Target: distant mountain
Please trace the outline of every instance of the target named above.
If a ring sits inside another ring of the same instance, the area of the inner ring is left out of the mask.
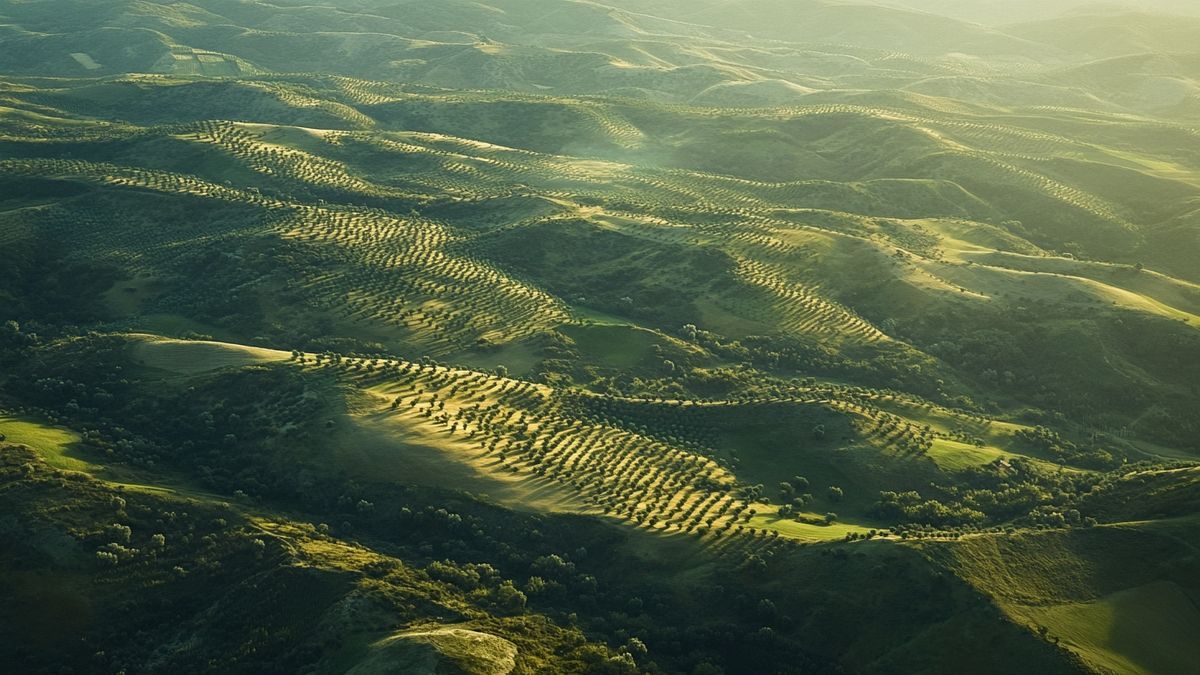
[[[1140,12],[1196,16],[1200,15],[1200,7],[1190,0],[883,0],[876,3],[917,10],[998,27],[1019,23],[1054,19],[1073,14],[1095,15]]]

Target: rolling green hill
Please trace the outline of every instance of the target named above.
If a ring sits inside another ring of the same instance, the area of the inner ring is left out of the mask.
[[[1196,534],[1200,456],[1200,24],[1184,4],[776,0],[491,0],[484,2],[30,1],[0,4],[0,636],[0,661],[24,672],[599,673],[1190,673],[1200,669]]]

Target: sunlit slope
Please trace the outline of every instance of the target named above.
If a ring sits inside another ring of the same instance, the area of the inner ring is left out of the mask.
[[[328,446],[332,451],[344,444],[358,449],[335,451],[332,459],[366,479],[427,482],[446,488],[456,475],[464,478],[459,488],[478,491],[511,506],[607,514],[667,533],[733,529],[739,516],[748,506],[733,494],[734,475],[696,448],[656,439],[609,424],[583,420],[563,398],[564,392],[482,373],[387,360],[329,359],[321,355],[302,355],[303,363],[293,357],[294,367],[318,373],[333,373],[357,392],[346,412],[345,429],[333,432]],[[136,341],[132,357],[138,363],[186,375],[230,366],[240,349],[247,361],[261,358],[262,350],[206,342]]]
[[[664,399],[592,394],[501,377],[486,372],[387,359],[281,352],[228,343],[169,340],[142,334],[120,338],[129,365],[142,375],[142,387],[212,387],[213,378],[274,364],[305,384],[305,398],[321,402],[326,428],[292,456],[305,464],[345,472],[361,481],[425,485],[469,491],[514,509],[604,516],[658,535],[693,535],[724,546],[736,543],[735,535],[779,536],[804,542],[840,539],[881,524],[875,503],[882,490],[921,490],[980,472],[1002,471],[1009,461],[1026,461],[1047,471],[1056,468],[1049,455],[1020,442],[1014,433],[1030,428],[946,409],[915,398],[835,385],[790,386],[754,397]],[[802,508],[794,509],[786,493],[773,505],[774,486],[787,482],[809,494]],[[280,447],[290,447],[288,431],[296,422],[282,423]]]
[[[824,610],[787,629],[789,635],[802,636],[805,662],[908,669],[969,667],[975,672],[1002,673],[1016,661],[1042,672],[1072,672],[1061,654],[992,610],[984,595],[942,575],[911,551],[865,544],[848,556],[841,547],[798,547],[785,538],[730,536],[714,547],[690,538],[621,531],[573,517],[514,514],[455,495],[456,483],[428,496],[413,489],[353,481],[341,486],[386,502],[338,505],[340,526],[313,525],[291,508],[285,513],[248,494],[213,496],[163,481],[171,470],[164,466],[143,474],[144,483],[115,483],[93,465],[61,472],[45,465],[57,441],[27,437],[30,446],[0,444],[0,500],[18,518],[0,565],[20,583],[0,583],[7,615],[20,611],[27,621],[13,624],[23,650],[5,642],[20,662],[140,664],[146,658],[140,640],[123,640],[122,622],[95,618],[111,607],[135,608],[142,617],[162,617],[144,631],[166,641],[187,634],[191,647],[173,654],[168,661],[187,669],[195,658],[221,663],[235,646],[277,666],[312,664],[334,671],[373,672],[381,663],[432,666],[586,672],[603,642],[583,643],[576,621],[561,622],[555,602],[541,594],[513,595],[528,574],[547,574],[555,560],[582,580],[581,590],[599,587],[622,593],[647,583],[672,591],[690,591],[666,611],[725,611],[710,588],[746,573],[740,560],[771,560],[771,573],[751,582],[783,607],[812,607],[808,588],[819,587]],[[243,369],[208,361],[210,356],[258,358],[260,351],[225,343],[163,341],[137,335],[131,357],[170,353],[169,368],[131,363],[129,373],[148,387],[194,386],[201,407],[214,379],[262,375],[261,364]],[[858,612],[867,607],[905,607],[931,593],[941,598],[937,611],[906,619],[899,635],[890,613],[864,624]],[[955,644],[971,635],[1004,645],[1003,656],[935,649],[912,652],[912,645]],[[28,647],[61,637],[67,630],[105,640],[105,655],[69,644],[30,654]],[[308,473],[306,450],[288,443],[291,470],[324,487],[338,467],[325,460],[319,474]],[[469,537],[473,562],[499,549],[495,564],[457,563],[463,544],[446,535]],[[212,369],[206,372],[176,368],[189,350]],[[308,650],[309,638],[339,641],[328,650]],[[22,423],[45,434],[59,431],[47,423],[30,419]],[[313,384],[333,373],[307,370]],[[263,400],[273,416],[281,399]],[[576,580],[560,571],[555,577],[573,585]],[[347,605],[366,609],[347,618]],[[861,630],[838,630],[844,620]],[[586,556],[573,542],[597,551]],[[796,578],[809,579],[815,586],[794,584]],[[854,528],[807,526],[828,531]],[[170,597],[169,610],[156,600]],[[272,626],[266,634],[249,627]]]
[[[986,464],[1000,456],[1019,457],[1021,453],[992,450],[949,463],[939,444],[950,443],[961,432],[929,427],[885,411],[871,392],[830,386],[797,389],[759,400],[648,400],[580,394],[473,371],[382,359],[355,359],[312,354],[296,355],[227,343],[178,341],[140,335],[128,337],[128,363],[174,388],[221,371],[274,362],[299,371],[314,394],[328,400],[329,430],[301,455],[303,461],[336,468],[364,480],[453,487],[482,495],[516,509],[603,515],[662,534],[690,534],[717,539],[746,531],[778,532],[804,541],[842,538],[849,532],[864,532],[873,495],[885,487],[919,487],[949,471]],[[835,503],[822,496],[805,516],[776,515],[777,508],[756,503],[761,492],[746,492],[755,483],[775,484],[796,475],[809,475],[815,486],[843,485],[850,496]],[[784,430],[761,425],[765,418],[789,419],[791,432],[806,438],[814,425],[824,425],[829,437],[776,445]],[[845,524],[823,524],[820,508],[841,510]],[[14,440],[33,437],[13,425]],[[329,388],[330,377],[344,389]]]
[[[422,558],[388,545],[386,554],[355,539],[333,537],[290,515],[176,486],[160,474],[144,474],[141,483],[116,482],[100,467],[80,462],[65,466],[56,452],[58,428],[34,420],[21,423],[37,433],[16,433],[0,446],[0,502],[17,523],[6,528],[0,593],[6,600],[2,615],[12,629],[0,649],[9,662],[36,669],[75,664],[82,669],[129,667],[193,669],[198,663],[233,668],[246,664],[242,649],[274,667],[378,672],[380,662],[444,668],[460,665],[474,673],[484,663],[497,672],[553,668],[582,670],[576,658],[550,649],[561,638],[564,645],[578,642],[542,615],[534,623],[452,584],[426,573]],[[188,649],[150,656],[140,640],[126,641],[117,606],[162,643],[187,639]],[[314,651],[306,646],[334,635],[345,647]],[[64,637],[68,634],[104,642],[102,654]],[[349,620],[343,609],[352,604],[370,609]],[[0,431],[14,431],[7,417],[2,417]]]
[[[1187,127],[1111,115],[1042,111],[1030,116],[993,111],[947,113],[918,98],[883,107],[844,104],[768,109],[685,108],[621,101],[429,90],[338,78],[264,80],[243,84],[130,78],[111,82],[22,82],[9,88],[2,153],[9,207],[2,215],[6,242],[55,237],[64,253],[115,266],[133,275],[106,295],[112,316],[149,331],[198,320],[187,329],[238,340],[271,335],[340,333],[400,351],[527,369],[547,336],[594,310],[673,335],[687,324],[737,339],[763,335],[843,351],[846,359],[896,360],[909,375],[891,383],[924,395],[1001,397],[1086,414],[1103,391],[1123,397],[1163,383],[1171,394],[1132,395],[1128,418],[1103,423],[1164,439],[1154,421],[1190,406],[1191,360],[1141,348],[1146,338],[1189,354],[1196,342],[1195,239],[1189,227],[1199,197]],[[245,101],[253,121],[155,122],[175,112],[199,121]],[[998,353],[987,331],[1037,325]],[[94,102],[111,117],[136,123],[83,119]],[[1080,341],[1106,344],[1102,351],[1074,349]]]
[[[992,597],[1013,620],[1081,657],[1090,668],[1100,672],[1185,673],[1195,667],[1196,655],[1190,647],[1200,636],[1200,612],[1196,608],[1194,518],[1156,522],[1134,522],[1069,533],[1031,533],[1014,538],[980,537],[945,546],[924,546],[926,554]]]

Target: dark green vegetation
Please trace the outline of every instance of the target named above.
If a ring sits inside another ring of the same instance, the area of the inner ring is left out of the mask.
[[[614,673],[1194,673],[1200,670],[1200,159],[1200,22],[1189,2],[1090,7],[1082,3],[904,0],[870,5],[802,0],[398,2],[83,2],[40,0],[0,4],[0,664],[19,672]]]

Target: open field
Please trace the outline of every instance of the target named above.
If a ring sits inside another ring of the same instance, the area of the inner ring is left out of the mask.
[[[290,357],[287,352],[216,342],[188,342],[173,340],[152,339],[136,342],[132,358],[137,364],[184,374],[193,374],[223,368],[286,360]]]
[[[72,446],[76,446],[80,440],[78,434],[65,429],[42,424],[5,413],[0,413],[0,432],[5,438],[5,442],[30,446],[42,453],[48,463],[59,468],[77,471],[87,471],[95,468],[93,464],[72,456]]]

